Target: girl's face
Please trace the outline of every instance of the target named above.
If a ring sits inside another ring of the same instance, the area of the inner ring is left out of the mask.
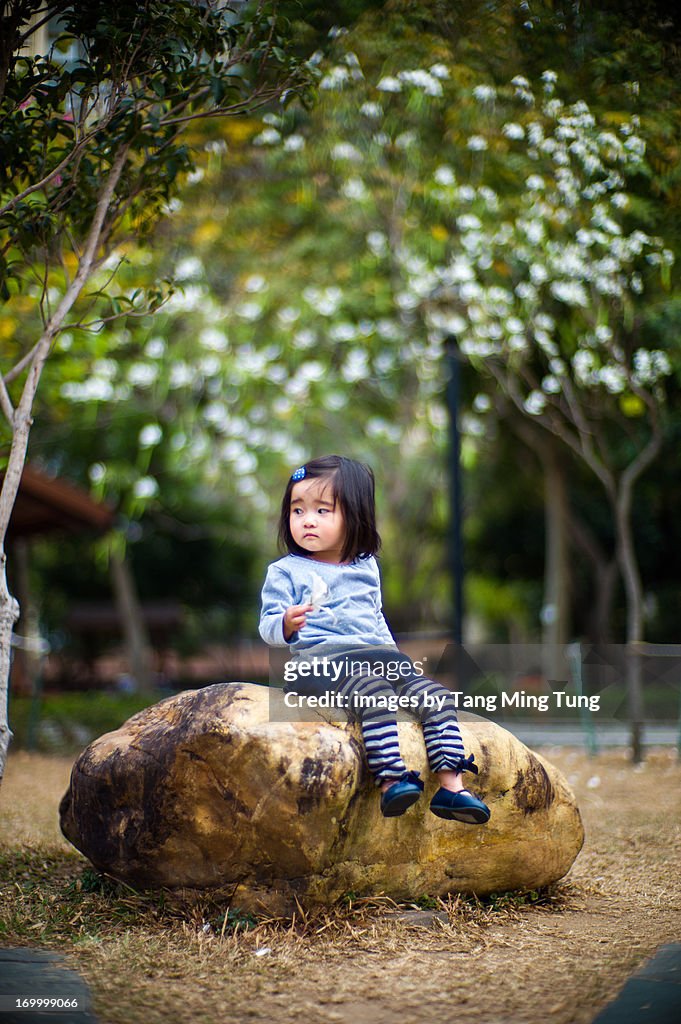
[[[290,516],[290,528],[293,539],[299,547],[310,553],[316,560],[333,563],[341,563],[341,555],[345,540],[345,525],[340,505],[335,499],[328,481],[320,478],[296,482],[291,493]]]

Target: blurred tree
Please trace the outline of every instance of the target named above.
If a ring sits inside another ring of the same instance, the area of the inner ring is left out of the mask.
[[[504,135],[498,154],[467,148],[489,106],[501,125],[504,104],[512,105],[507,87],[486,105],[472,95],[476,83],[491,87],[522,71],[537,77],[554,58],[560,62],[562,92],[587,98],[603,124],[615,131],[637,113],[656,174],[628,177],[631,212],[650,231],[676,236],[675,193],[678,93],[673,76],[673,33],[658,29],[652,7],[596,10],[552,3],[533,3],[531,19],[515,2],[485,4],[484,16],[468,4],[393,0],[378,9],[368,3],[357,28],[342,40],[357,50],[362,63],[338,59],[335,82],[324,63],[317,109],[270,110],[262,124],[251,118],[226,124],[211,137],[195,138],[207,157],[189,180],[160,232],[157,254],[129,251],[129,296],[144,278],[176,277],[179,286],[170,304],[151,321],[131,319],[105,333],[99,355],[83,362],[76,334],[70,342],[74,385],[62,399],[65,421],[80,421],[96,442],[82,462],[101,492],[118,495],[133,520],[149,505],[162,510],[169,481],[176,478],[190,490],[203,480],[233,496],[253,514],[252,540],[264,556],[272,546],[264,531],[278,501],[265,484],[310,454],[339,446],[377,465],[386,549],[405,557],[386,559],[386,598],[398,629],[417,621],[446,623],[448,586],[442,551],[447,520],[440,345],[428,342],[423,297],[410,309],[399,304],[414,272],[400,263],[403,238],[424,249],[431,266],[457,242],[459,232],[426,189],[449,152],[458,181],[476,189],[485,182],[506,201],[536,167]],[[536,478],[531,470],[515,473],[513,490],[497,482],[505,477],[483,434],[491,414],[473,405],[481,383],[472,371],[465,375],[465,458],[483,479],[483,459],[497,468],[486,477],[496,499],[484,504],[473,481],[476,516],[504,505],[508,494],[534,509]],[[603,583],[601,606],[608,608],[612,593],[609,522],[587,476],[568,460],[570,487],[580,497],[563,518]],[[536,586],[523,578],[522,567],[536,574],[539,531],[518,532],[523,515],[508,507],[508,534],[495,518],[499,542],[486,548],[485,565],[496,580],[509,587],[504,564],[514,566],[519,593],[504,606],[518,631],[517,606],[540,608]],[[286,17],[296,18],[296,38],[327,50],[338,43],[325,38],[328,22],[350,24],[352,3],[309,16],[315,23],[304,30],[302,5],[282,5]],[[453,101],[450,113],[442,113],[442,101],[399,74],[440,65],[450,72],[450,79],[431,77]],[[528,463],[517,446],[506,450],[515,470]],[[370,81],[389,80],[378,97],[361,78],[362,69]],[[472,580],[474,592],[490,606],[485,581]],[[470,536],[490,537],[483,525],[469,519]],[[488,386],[481,395],[494,409],[499,392]],[[647,335],[650,349],[665,349],[666,340]],[[404,546],[404,535],[418,536],[420,543]],[[533,425],[523,413],[511,421]]]
[[[199,118],[242,115],[301,83],[300,65],[283,51],[272,4],[266,2],[233,6],[207,0],[199,6],[189,0],[101,3],[82,5],[21,0],[3,7],[0,58],[0,110],[4,161],[0,174],[0,287],[11,319],[38,308],[43,326],[23,349],[15,343],[6,350],[0,400],[11,444],[0,499],[0,538],[3,542],[24,464],[36,391],[43,367],[61,331],[74,326],[97,326],[109,319],[148,311],[162,302],[162,292],[154,285],[146,294],[115,296],[112,282],[121,257],[115,255],[117,246],[146,234],[170,202],[181,173],[192,166],[184,136],[188,125]],[[11,631],[18,609],[6,585],[3,550],[0,595],[0,778],[4,769],[9,732],[5,719]],[[57,17],[60,37],[49,54],[26,55],[26,49],[38,27]],[[58,59],[62,43],[76,55],[71,62]]]
[[[262,229],[268,231],[272,254],[259,250],[261,272],[231,294],[230,332],[269,347],[272,363],[296,364],[299,349],[310,347],[323,359],[301,361],[298,377],[288,381],[286,393],[304,404],[311,398],[309,370],[329,388],[339,368],[361,402],[370,388],[396,406],[401,438],[413,440],[421,410],[436,420],[440,343],[451,333],[493,393],[498,390],[522,418],[552,434],[586,465],[603,487],[609,502],[628,608],[627,641],[634,645],[643,637],[642,590],[631,528],[633,486],[662,448],[665,395],[663,383],[680,355],[671,344],[650,345],[643,303],[661,302],[673,256],[662,240],[642,230],[647,218],[645,146],[638,114],[596,117],[583,100],[569,104],[558,97],[555,72],[543,72],[539,92],[521,75],[507,87],[471,83],[468,70],[441,62],[366,77],[355,52],[346,51],[332,66],[323,65],[319,102],[311,112],[272,118],[254,142],[271,151],[267,167],[274,183]],[[640,755],[640,695],[631,683],[635,757]],[[319,399],[301,414],[309,423],[321,406]],[[546,467],[557,465],[553,449],[547,449]],[[563,499],[556,508],[567,525]]]

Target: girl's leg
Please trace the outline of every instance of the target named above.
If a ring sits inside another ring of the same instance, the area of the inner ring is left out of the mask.
[[[477,774],[472,755],[466,759],[457,719],[455,703],[450,691],[431,680],[419,678],[409,680],[399,686],[399,692],[418,697],[419,702],[416,712],[422,723],[430,767],[439,774],[440,788],[431,799],[430,810],[439,817],[471,824],[484,824],[490,819],[490,811],[486,804],[475,795],[466,789],[461,775],[466,769]],[[438,698],[433,707],[425,707],[423,699],[427,695]]]
[[[337,688],[337,692],[341,695],[349,717],[360,722],[369,769],[378,785],[385,789],[405,774],[407,770],[400,753],[396,713],[385,706],[395,695],[394,688],[380,677],[355,677],[344,680]]]
[[[422,677],[414,677],[398,684],[396,690],[398,694],[418,699],[418,706],[412,709],[422,724],[429,764],[433,772],[439,773],[441,785],[445,788],[457,791],[464,788],[461,779],[461,770],[466,761],[464,746],[458,723],[454,698],[449,690],[432,680]],[[424,705],[425,696],[438,699],[427,702],[429,706]]]

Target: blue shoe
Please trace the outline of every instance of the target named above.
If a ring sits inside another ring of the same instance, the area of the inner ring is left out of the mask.
[[[449,820],[454,820],[471,824],[484,824],[490,819],[490,811],[486,804],[469,791],[465,790],[455,793],[440,787],[430,802],[430,811],[439,817]]]
[[[380,805],[383,816],[387,817],[400,816],[418,800],[424,789],[424,783],[420,780],[418,771],[409,771],[382,793]]]

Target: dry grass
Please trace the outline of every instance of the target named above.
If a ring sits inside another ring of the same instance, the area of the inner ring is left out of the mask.
[[[101,1024],[184,1022],[291,1021],[305,1015],[318,1022],[426,1022],[529,1022],[550,1020],[586,1024],[614,993],[630,971],[662,942],[681,938],[681,770],[672,752],[654,752],[641,769],[633,770],[619,751],[588,761],[580,752],[555,750],[547,754],[564,771],[575,788],[587,828],[587,843],[567,880],[549,890],[479,901],[453,896],[446,902],[425,897],[415,905],[398,905],[384,896],[360,900],[349,894],[337,908],[312,914],[300,910],[290,919],[256,919],[239,913],[228,890],[201,897],[188,892],[139,893],[96,874],[59,834],[57,804],[68,783],[69,760],[13,753],[0,794],[0,943],[56,949],[65,954],[90,983]]]

